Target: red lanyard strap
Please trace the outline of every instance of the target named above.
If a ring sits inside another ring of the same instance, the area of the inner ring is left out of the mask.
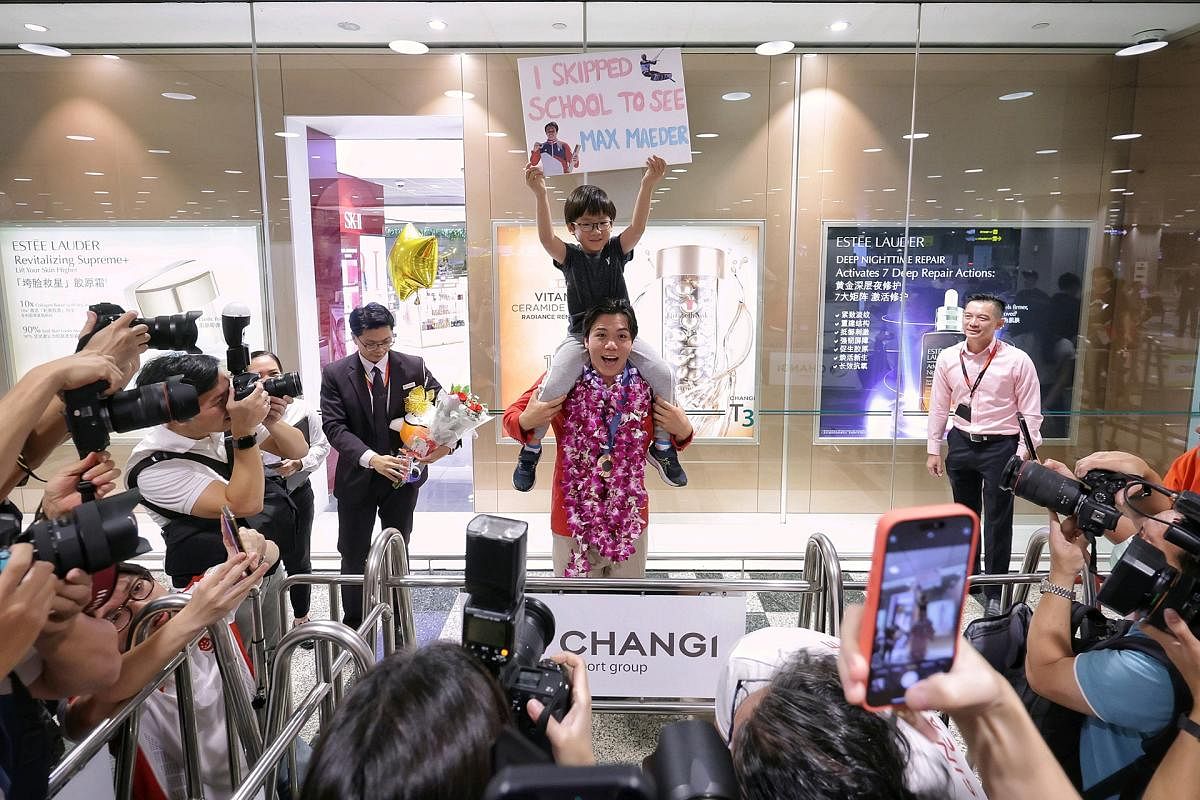
[[[971,401],[983,377],[999,349],[998,342],[993,347],[992,351],[973,384],[971,382],[968,375],[965,364],[965,358],[963,354],[963,350],[959,350],[960,365],[963,374],[964,380],[969,392]]]

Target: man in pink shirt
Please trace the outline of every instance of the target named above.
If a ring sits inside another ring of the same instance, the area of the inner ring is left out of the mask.
[[[928,445],[927,469],[934,478],[949,476],[954,501],[966,505],[982,515],[984,573],[1008,574],[1012,545],[1013,494],[1000,488],[1001,471],[1014,453],[1025,453],[1016,413],[1025,417],[1035,448],[1040,442],[1040,386],[1035,367],[1026,352],[995,337],[1003,323],[1004,301],[988,293],[968,296],[963,316],[965,342],[943,350],[937,359],[927,427]],[[1001,586],[984,586],[985,610],[989,615],[1000,611]],[[941,447],[948,417],[952,424],[948,437],[949,452],[943,467]],[[978,560],[973,572],[981,572]]]

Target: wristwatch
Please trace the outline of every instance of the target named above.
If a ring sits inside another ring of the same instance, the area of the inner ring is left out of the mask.
[[[235,450],[246,450],[256,446],[257,444],[257,437],[255,433],[240,437],[235,437],[232,439]]]
[[[1047,593],[1059,596],[1069,600],[1074,600],[1075,596],[1074,587],[1064,587],[1050,582],[1048,578],[1043,578],[1039,586],[1040,592],[1044,594]]]

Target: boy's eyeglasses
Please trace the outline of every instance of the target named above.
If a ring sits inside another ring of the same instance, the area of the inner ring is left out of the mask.
[[[590,233],[595,232],[605,231],[611,228],[613,222],[609,221],[604,221],[602,222],[589,222],[575,223],[576,227],[581,231]]]

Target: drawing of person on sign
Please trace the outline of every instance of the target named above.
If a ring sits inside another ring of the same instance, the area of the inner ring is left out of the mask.
[[[661,48],[655,55],[654,59],[649,59],[645,53],[641,54],[640,65],[642,75],[654,82],[668,80],[675,82],[671,72],[658,71],[651,68],[657,65],[658,59],[662,52]]]
[[[546,137],[545,141],[535,143],[532,149],[530,160],[531,165],[540,165],[544,174],[549,175],[566,174],[579,167],[579,157],[578,148],[572,148],[571,145],[558,139],[559,125],[552,120],[545,125],[544,130]],[[550,156],[544,163],[540,162],[543,154]]]

